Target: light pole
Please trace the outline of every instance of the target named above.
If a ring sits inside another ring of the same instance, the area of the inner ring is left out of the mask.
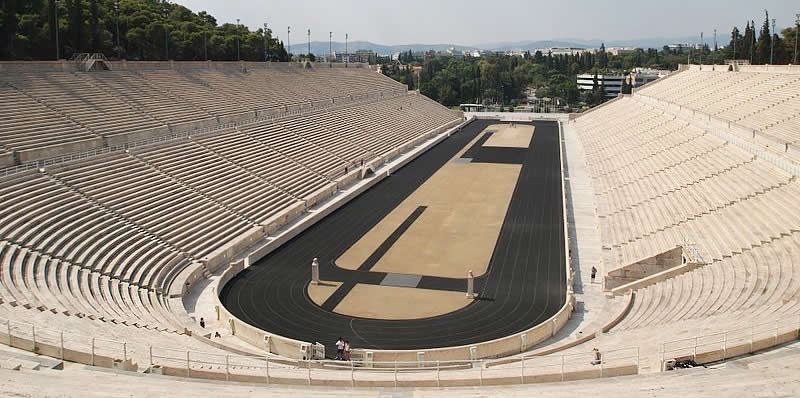
[[[291,56],[291,49],[290,34],[291,30],[290,26],[287,26],[287,57],[289,62],[291,62],[292,61]]]
[[[714,51],[715,53],[718,49],[717,38],[717,29],[714,29]]]
[[[794,58],[794,62],[793,62],[796,66],[797,62],[798,42],[798,34],[800,34],[800,14],[796,14],[796,22],[795,41]]]
[[[332,51],[332,33],[334,32],[329,32],[329,51],[328,62],[331,63]]]
[[[119,0],[115,0],[114,2],[114,6],[116,14],[116,38],[117,46],[118,58],[122,59],[121,58],[120,34],[119,27]]]
[[[345,50],[345,62],[347,68],[347,66],[349,61],[349,57],[348,44],[349,34],[346,33],[345,36],[346,49]]]
[[[773,60],[774,48],[774,43],[776,35],[775,28],[776,24],[776,20],[777,19],[773,18],[771,19],[772,25],[772,34],[770,38],[771,45],[770,50],[770,65],[774,64]]]
[[[311,60],[310,42],[311,32],[309,28],[307,31],[307,32],[308,54],[307,52],[309,60]]]
[[[168,0],[164,0],[162,4],[163,6],[164,25],[165,41],[165,60],[169,61],[168,42],[168,27],[167,23],[168,19],[168,12],[169,12],[168,8],[169,2]]]
[[[699,62],[701,66],[703,65],[703,61],[704,45],[703,32],[701,32],[700,36],[701,40],[700,57],[700,62]]]
[[[203,37],[204,57],[206,61],[208,61],[207,48],[207,22],[208,24],[207,18],[204,14],[202,18],[203,26]]]
[[[240,61],[240,19],[238,18],[235,20],[237,21],[236,28],[236,34],[237,54],[237,61]]]
[[[61,0],[55,0],[54,4],[55,22],[54,20],[55,26],[55,38],[56,56],[56,60],[60,59],[59,36],[59,27],[58,12],[58,8],[60,1]]]
[[[267,62],[267,24],[268,23],[264,22],[264,62]]]

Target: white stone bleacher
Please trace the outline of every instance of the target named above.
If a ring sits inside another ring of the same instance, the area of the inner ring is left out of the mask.
[[[315,121],[315,115],[304,115],[306,116],[291,117],[275,122],[285,129],[294,133],[302,138],[319,146],[339,160],[339,163],[353,164],[364,158],[367,154],[366,150],[350,141],[336,131],[329,129]]]
[[[193,107],[200,109],[205,113],[210,114],[216,117],[243,113],[250,110],[241,105],[238,97],[233,97],[216,91],[209,82],[203,80],[195,74],[169,70],[158,70],[139,72],[144,80],[166,91],[179,100],[188,103]]]
[[[760,323],[794,319],[800,315],[800,277],[797,272],[800,261],[800,211],[795,204],[800,191],[800,185],[792,175],[705,130],[695,127],[689,114],[666,108],[654,108],[636,97],[640,95],[656,98],[759,129],[781,120],[792,120],[792,113],[780,113],[798,107],[800,99],[793,88],[800,76],[786,73],[775,80],[775,74],[714,72],[682,72],[635,92],[634,97],[624,97],[576,119],[574,125],[586,150],[586,162],[593,179],[604,254],[604,271],[613,270],[679,246],[689,245],[697,249],[706,265],[635,290],[632,309],[611,332],[564,352],[584,352],[595,346],[605,350],[629,346],[633,340],[642,350],[643,362],[658,360],[662,342],[701,335],[714,335]]]
[[[166,124],[175,124],[193,121],[213,117],[209,113],[175,96],[145,79],[138,73],[126,71],[107,71],[100,73],[89,73],[81,75],[84,79],[89,80],[102,91],[114,93],[117,97],[123,98],[141,111]]]
[[[618,326],[619,331],[660,325],[685,319],[703,318],[719,314],[729,314],[735,317],[742,311],[756,309],[762,317],[797,315],[800,311],[800,236],[796,233],[761,245],[740,255],[733,256],[640,290],[629,315]]]
[[[336,184],[331,173],[362,156],[370,159],[388,153],[392,148],[376,144],[391,132],[409,141],[459,117],[415,94],[404,98],[391,97],[375,101],[371,106],[357,106],[358,113],[383,112],[381,116],[369,120],[390,120],[394,123],[379,134],[372,129],[353,132],[344,122],[355,105],[334,107],[289,119],[251,123],[196,137],[104,155],[95,158],[11,175],[0,179],[0,200],[11,205],[0,209],[0,290],[1,305],[12,312],[1,312],[12,319],[88,336],[101,334],[105,324],[119,331],[104,336],[122,341],[159,344],[138,329],[178,336],[186,325],[185,309],[175,309],[170,285],[178,273],[254,229],[273,216],[311,197],[316,190]],[[113,92],[112,98],[140,95],[137,101],[130,101],[131,109],[158,115],[154,108],[164,105],[164,121],[171,124],[201,116],[196,106],[170,106],[158,94],[168,89],[140,78],[141,73],[117,72],[95,76],[67,74],[57,77],[66,84],[85,87],[75,92],[77,99],[90,93],[86,86]],[[161,339],[164,346],[186,351],[185,337]],[[35,82],[37,93],[51,93],[45,83],[52,77]],[[212,350],[203,344],[192,349],[200,352]],[[371,152],[359,145],[369,143],[378,150]],[[64,92],[57,97],[67,103]],[[404,111],[398,111],[401,103],[407,105]],[[32,73],[32,81],[42,77]]]
[[[54,314],[99,321],[167,332],[177,332],[175,325],[169,319],[169,314],[151,291],[93,271],[11,243],[0,241],[0,258],[12,267],[3,270],[2,291],[2,299],[5,305]]]
[[[156,240],[127,219],[88,200],[44,174],[33,172],[27,175],[5,180],[0,188],[0,198],[9,205],[2,208],[2,228],[0,232],[4,240],[44,253],[55,259],[69,262],[95,272],[146,288],[155,288],[160,273],[181,260],[174,249]]]
[[[195,142],[225,157],[294,196],[303,199],[326,184],[330,182],[322,176],[293,159],[277,151],[270,146],[239,131],[232,131],[222,134],[198,138]]]
[[[266,220],[292,205],[296,200],[266,180],[256,175],[194,142],[192,141],[177,144],[173,143],[156,149],[137,152],[133,155],[144,160],[183,183],[223,204],[256,224],[263,224]]]
[[[116,97],[111,93],[95,86],[81,74],[61,72],[55,73],[28,73],[8,76],[6,81],[18,89],[35,98],[50,108],[54,109],[98,135],[111,135],[161,126],[164,125],[147,113],[143,113],[132,106],[123,98]]]
[[[201,258],[250,229],[252,224],[244,215],[235,211],[153,166],[145,160],[125,153],[110,155],[99,160],[54,168],[48,172],[61,182],[134,223],[141,228],[195,258]]]
[[[790,73],[736,72],[696,71],[687,71],[676,74],[658,85],[652,85],[637,91],[635,94],[659,99],[698,111],[754,129],[788,143],[800,143],[800,100],[800,74]]]
[[[6,112],[0,119],[6,122],[0,129],[0,166],[6,167],[73,153],[79,153],[174,134],[193,129],[217,128],[228,123],[262,118],[270,113],[324,108],[348,101],[361,101],[368,96],[399,95],[407,89],[401,84],[365,68],[291,68],[257,69],[252,71],[199,69],[177,70],[145,69],[140,70],[100,71],[88,73],[80,72],[15,72],[0,76],[0,103],[17,112]],[[18,151],[29,151],[23,156],[14,156]]]
[[[12,86],[0,81],[0,109],[4,109],[0,117],[0,146],[5,150],[24,150],[72,142],[99,138],[96,134],[54,110],[30,97]]]
[[[346,162],[317,144],[306,139],[276,122],[267,122],[243,127],[241,132],[266,145],[285,156],[293,159],[299,162],[304,166],[326,177],[345,166]]]

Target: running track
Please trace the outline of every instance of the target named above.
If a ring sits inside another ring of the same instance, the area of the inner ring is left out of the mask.
[[[220,295],[223,305],[239,319],[271,333],[304,341],[319,342],[331,346],[339,335],[350,340],[354,348],[389,349],[422,349],[471,344],[507,336],[528,329],[554,315],[564,303],[566,293],[564,244],[558,128],[556,122],[533,122],[537,129],[530,149],[499,148],[495,149],[473,147],[464,157],[474,157],[473,162],[522,163],[522,169],[486,274],[476,280],[476,290],[482,298],[459,310],[432,318],[398,321],[368,319],[339,315],[314,304],[305,290],[311,276],[310,259],[319,257],[322,280],[379,284],[386,274],[363,269],[352,271],[337,268],[333,262],[474,138],[487,126],[498,122],[480,120],[472,123],[436,146],[239,274],[224,287]],[[463,279],[423,277],[418,286],[432,289],[465,291],[466,283]]]

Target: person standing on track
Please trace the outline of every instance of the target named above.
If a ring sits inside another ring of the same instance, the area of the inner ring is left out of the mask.
[[[337,348],[337,351],[336,360],[343,360],[344,358],[344,351],[345,343],[341,336],[339,337],[335,344]]]
[[[344,346],[344,360],[349,361],[350,361],[351,345],[349,341],[345,341]]]

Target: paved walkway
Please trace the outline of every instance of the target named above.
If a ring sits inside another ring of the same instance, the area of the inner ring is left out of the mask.
[[[603,274],[600,233],[597,220],[592,181],[586,169],[583,147],[576,133],[567,123],[563,123],[563,143],[565,158],[565,180],[569,242],[571,253],[571,264],[575,273],[573,287],[576,299],[576,307],[570,320],[547,344],[554,345],[579,337],[578,333],[583,330],[600,316],[607,300],[603,294],[601,281]],[[590,276],[593,264],[598,270],[596,282],[592,285]]]

